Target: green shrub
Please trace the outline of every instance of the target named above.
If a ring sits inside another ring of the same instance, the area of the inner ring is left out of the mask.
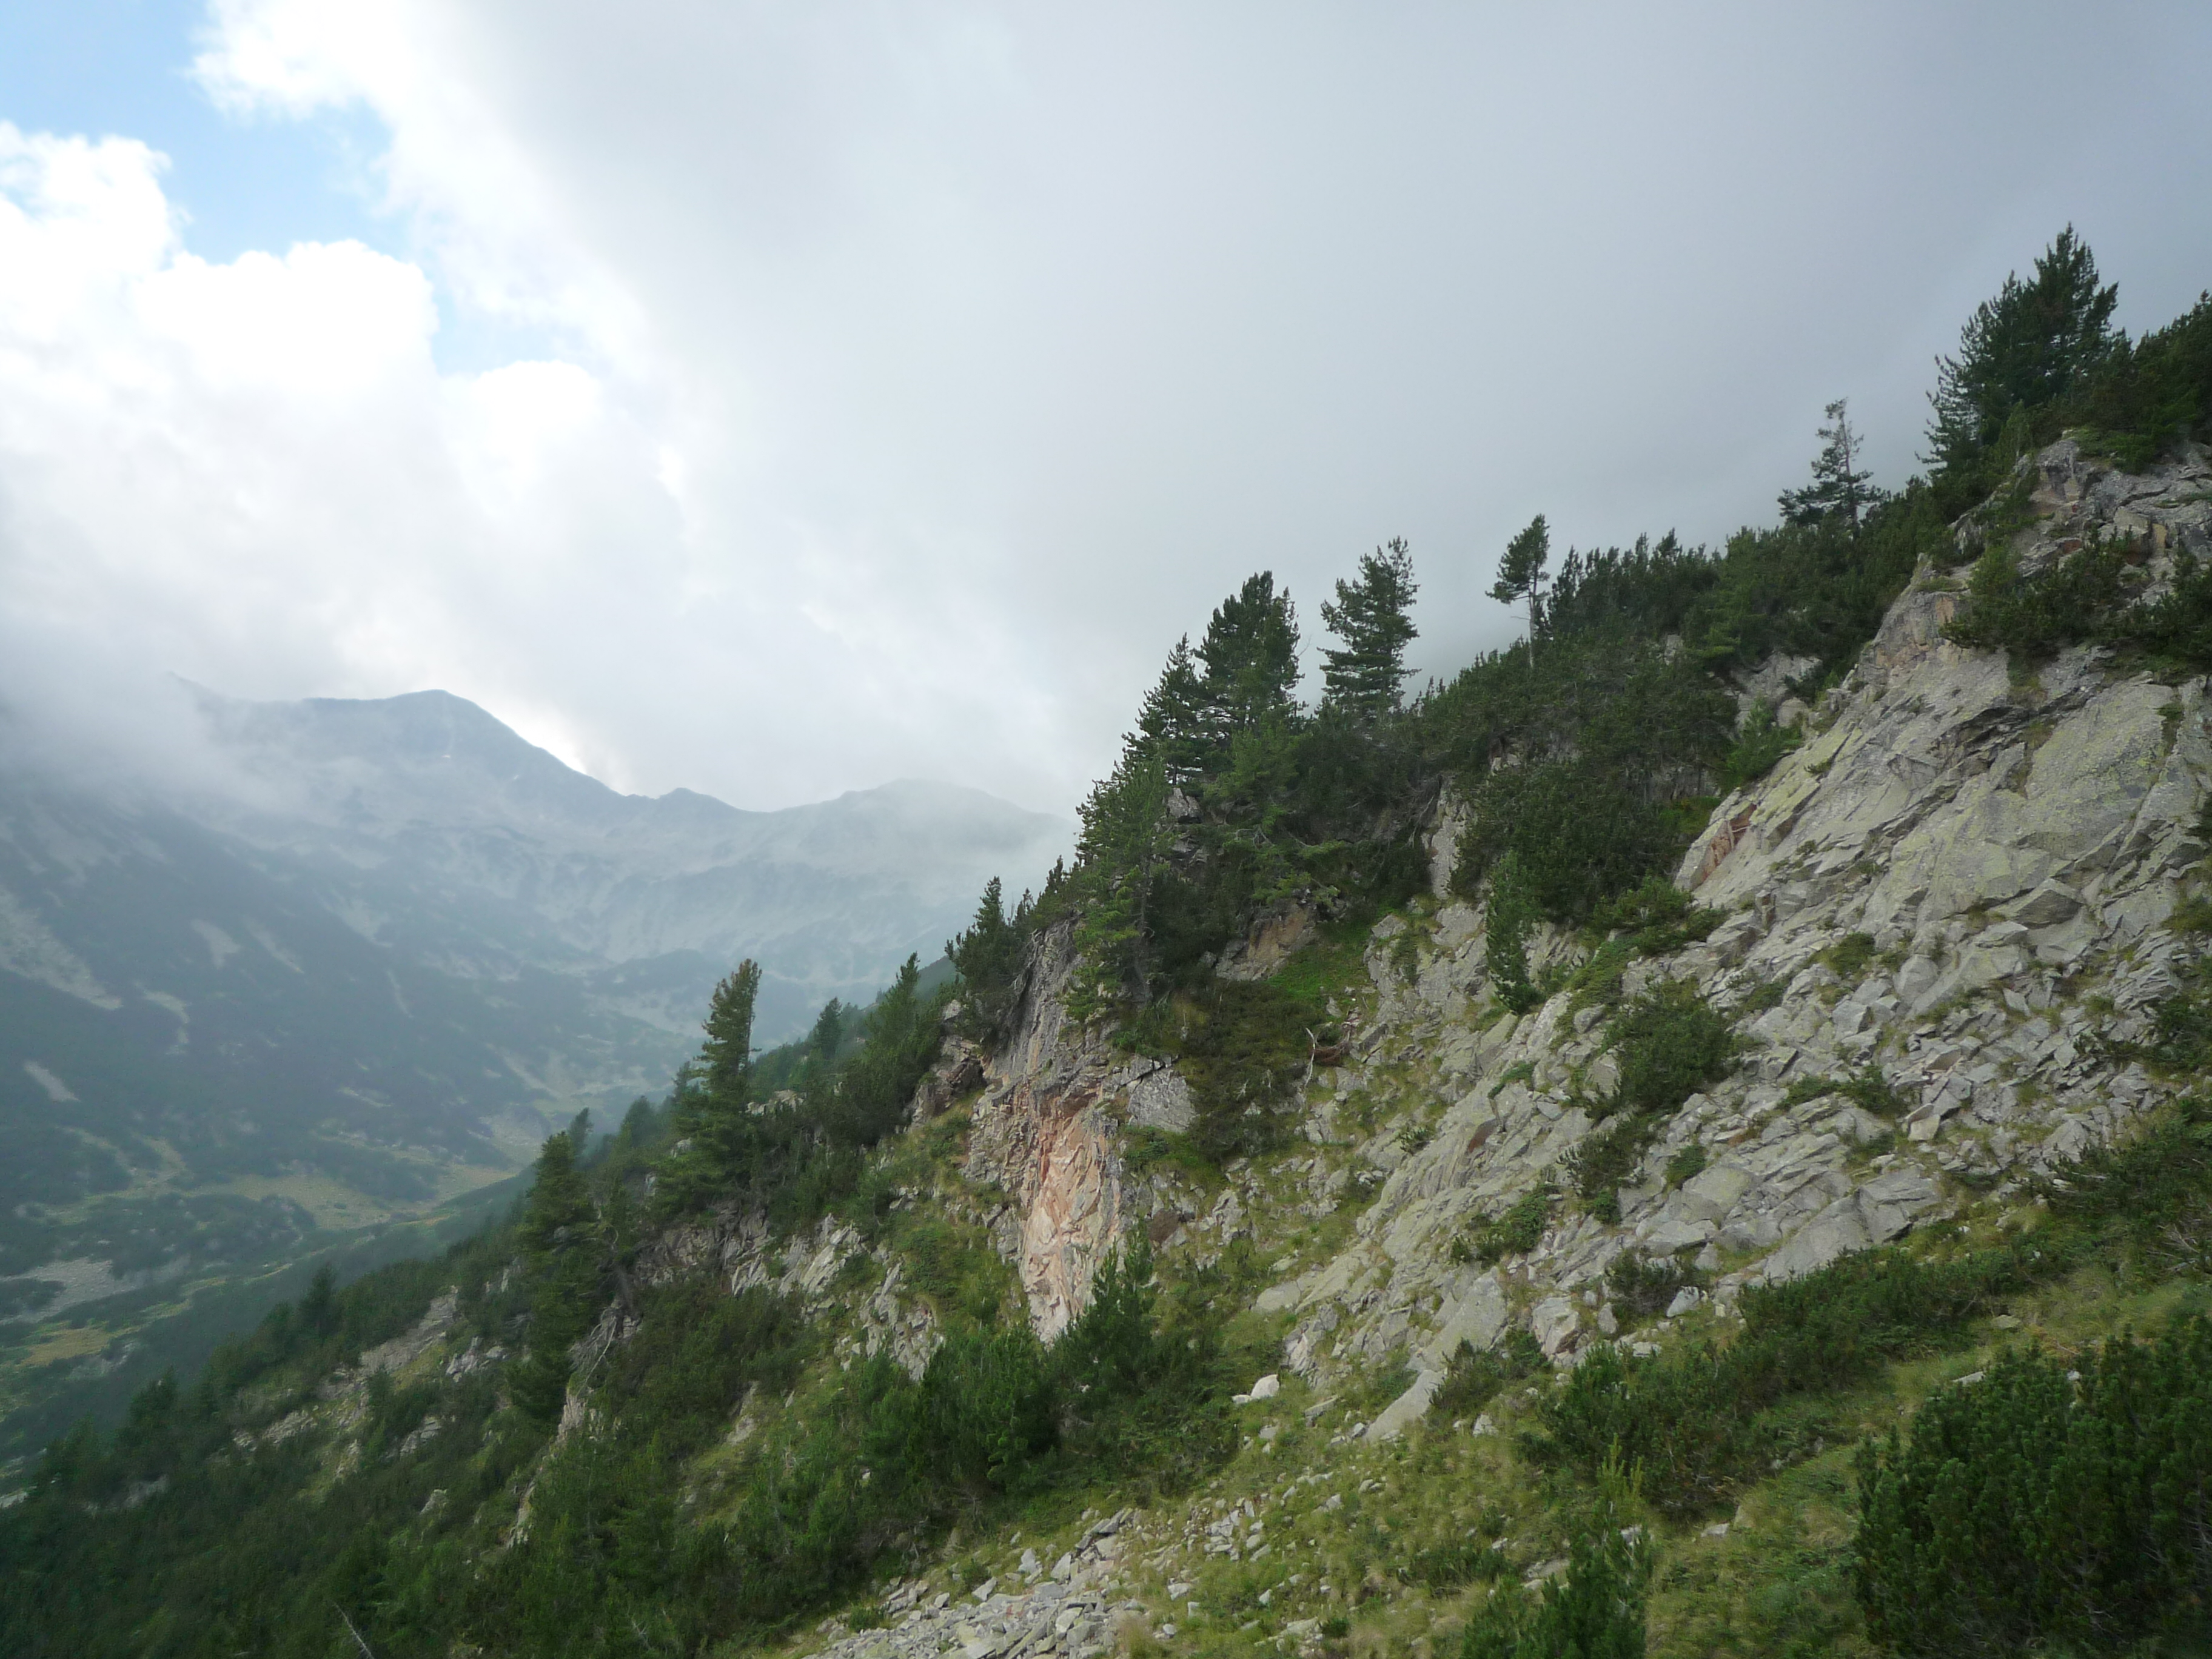
[[[1997,539],[1983,552],[1969,577],[1967,601],[1943,629],[1944,637],[1955,643],[1982,649],[2002,649],[2029,663],[2046,658],[2063,647],[2094,637],[2123,596],[2122,574],[2126,567],[2117,545],[2099,543],[2068,555],[2032,577],[2022,574],[2008,539]]]
[[[1668,1161],[1665,1173],[1666,1182],[1670,1188],[1678,1188],[1701,1173],[1708,1166],[1709,1154],[1702,1143],[1692,1141],[1678,1151]]]
[[[1422,1586],[1432,1591],[1447,1591],[1473,1583],[1495,1580],[1510,1575],[1513,1567],[1506,1552],[1468,1538],[1461,1538],[1417,1549],[1395,1565],[1392,1571],[1401,1583]]]
[[[1495,846],[1498,855],[1514,854],[1525,877],[1528,892],[1540,913],[1557,921],[1579,923],[1602,901],[1639,884],[1646,874],[1662,868],[1678,851],[1656,804],[1647,801],[1612,769],[1581,759],[1546,762],[1492,774],[1480,793],[1478,835]]]
[[[2132,641],[2141,646],[2160,666],[2200,672],[2212,665],[2212,568],[2185,550],[2177,550],[2177,568],[2172,590],[2160,600],[2126,612],[2112,633],[2123,642]]]
[[[1284,1112],[1308,1069],[1315,1042],[1333,1038],[1335,1028],[1322,1007],[1270,981],[1210,981],[1196,993],[1159,999],[1116,1038],[1126,1046],[1176,1059],[1191,1089],[1197,1117],[1188,1133],[1190,1144],[1213,1163],[1262,1152],[1279,1144],[1286,1132]]]
[[[1860,1527],[1854,1547],[1856,1586],[1872,1633],[1902,1655],[1992,1656],[2052,1650],[2090,1654],[2199,1650],[2212,1636],[2212,1323],[2198,1316],[2151,1344],[2121,1337],[2078,1358],[2079,1382],[2069,1379],[2067,1364],[2033,1350],[2004,1355],[1978,1383],[1938,1391],[1920,1411],[1906,1439],[1893,1430],[1886,1448],[1869,1443],[1859,1458]]]
[[[1201,1179],[1212,1173],[1212,1166],[1187,1133],[1168,1132],[1155,1127],[1139,1127],[1129,1131],[1123,1140],[1123,1159],[1125,1167],[1133,1172],[1141,1172],[1162,1166],[1173,1168]]]
[[[2167,1077],[2191,1077],[2212,1067],[2212,968],[2201,962],[2185,970],[2180,986],[2172,995],[2159,1000],[2151,1010],[2153,1031],[2148,1042],[2132,1044],[2106,1043],[2115,1059],[2136,1058]]]
[[[1800,1078],[1793,1081],[1785,1091],[1783,1104],[1788,1107],[1838,1094],[1876,1115],[1894,1118],[1910,1104],[1889,1082],[1879,1066],[1870,1063],[1857,1073],[1844,1078],[1825,1077]]]
[[[1820,951],[1817,959],[1825,963],[1847,983],[1855,983],[1863,978],[1875,956],[1875,944],[1872,935],[1863,932],[1852,932]]]
[[[2173,931],[2197,934],[2212,933],[2212,896],[2199,892],[2190,896],[2180,902],[2168,918],[2166,925]]]
[[[1480,1352],[1465,1340],[1452,1356],[1444,1377],[1431,1397],[1431,1411],[1447,1419],[1470,1418],[1482,1411],[1504,1387],[1548,1370],[1548,1363],[1532,1334],[1522,1327],[1510,1327],[1493,1347]]]
[[[996,1323],[1009,1295],[1016,1290],[1012,1276],[981,1229],[927,1214],[907,1221],[895,1231],[895,1249],[908,1267],[908,1282],[931,1304],[941,1320],[981,1327]]]
[[[1726,1075],[1735,1048],[1729,1024],[1701,998],[1692,981],[1679,979],[1662,981],[1635,1000],[1611,1025],[1611,1046],[1618,1061],[1620,1076],[1613,1097],[1613,1109],[1639,1114],[1672,1114],[1698,1089]]]
[[[1852,1387],[1887,1359],[1937,1350],[1957,1339],[1996,1296],[2023,1287],[2061,1261],[2008,1249],[1983,1251],[1952,1262],[1923,1263],[1893,1249],[1851,1256],[1786,1285],[1748,1287],[1741,1297],[1742,1330],[1726,1346],[1709,1340],[1656,1355],[1634,1356],[1611,1346],[1595,1348],[1541,1407],[1541,1428],[1527,1443],[1538,1461],[1575,1467],[1594,1478],[1609,1457],[1642,1466],[1656,1507],[1685,1518],[1711,1507],[1787,1449],[1769,1409],[1787,1399]]]
[[[1462,1639],[1462,1659],[1644,1659],[1646,1650],[1646,1601],[1655,1557],[1641,1530],[1608,1524],[1618,1516],[1607,1516],[1605,1523],[1572,1540],[1567,1571],[1532,1593],[1510,1583],[1498,1588],[1471,1615]]]
[[[2162,1271],[2212,1266],[2212,1103],[2201,1095],[2183,1097],[2143,1120],[2131,1137],[2114,1146],[2094,1148],[2076,1164],[2039,1184],[2039,1194],[2063,1229],[2074,1234],[2113,1241],[2121,1249]]]
[[[1525,1254],[1534,1249],[1542,1238],[1555,1193],[1547,1183],[1529,1189],[1503,1212],[1478,1224],[1471,1234],[1471,1248],[1475,1258],[1488,1266],[1509,1255]]]
[[[1787,992],[1786,984],[1782,981],[1768,979],[1759,981],[1746,991],[1735,1006],[1738,1018],[1749,1018],[1778,1006],[1786,999]]]
[[[1632,1318],[1646,1317],[1662,1311],[1682,1289],[1703,1285],[1703,1276],[1670,1259],[1651,1259],[1630,1249],[1617,1256],[1607,1273],[1607,1285],[1613,1303]]]
[[[1607,1030],[1620,1076],[1611,1097],[1595,1103],[1599,1115],[1613,1120],[1588,1135],[1566,1160],[1576,1192],[1593,1215],[1609,1222],[1618,1221],[1617,1189],[1631,1177],[1667,1120],[1697,1089],[1725,1075],[1735,1047],[1728,1023],[1699,996],[1692,981],[1667,979],[1652,987],[1615,1016]]]
[[[1778,726],[1773,707],[1763,698],[1755,700],[1744,717],[1738,735],[1721,764],[1721,787],[1726,793],[1765,776],[1782,758],[1802,743],[1802,732],[1796,726]]]
[[[1591,1213],[1611,1225],[1619,1221],[1618,1189],[1628,1182],[1662,1124],[1656,1115],[1639,1114],[1617,1117],[1587,1135],[1565,1160],[1576,1193]]]
[[[1654,872],[1636,886],[1601,902],[1593,909],[1589,924],[1594,930],[1620,933],[1636,952],[1644,956],[1665,955],[1707,937],[1722,919],[1718,910],[1694,905],[1689,896],[1664,875]]]

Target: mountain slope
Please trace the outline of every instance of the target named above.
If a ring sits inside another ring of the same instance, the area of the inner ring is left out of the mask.
[[[831,995],[865,1001],[911,952],[929,959],[966,919],[988,875],[1042,870],[1061,839],[1056,823],[972,791],[908,781],[788,811],[749,814],[685,791],[654,801],[623,795],[571,770],[462,699],[428,693],[370,703],[239,704],[199,695],[208,740],[156,777],[0,769],[0,1395],[51,1395],[87,1363],[118,1389],[184,1339],[149,1334],[144,1304],[166,1296],[204,1297],[362,1229],[419,1215],[516,1170],[550,1128],[587,1105],[606,1118],[635,1096],[659,1092],[696,1043],[699,1013],[715,980],[748,954],[768,966],[759,1026],[771,1040],[799,1028]],[[88,1303],[112,1314],[112,1326],[82,1324]]]

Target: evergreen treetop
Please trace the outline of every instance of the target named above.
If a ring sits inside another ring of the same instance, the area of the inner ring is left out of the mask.
[[[1271,571],[1255,574],[1214,611],[1194,654],[1203,669],[1205,704],[1209,733],[1218,749],[1224,750],[1231,733],[1256,726],[1267,714],[1289,708],[1300,675],[1298,659],[1299,634],[1291,595],[1276,592]]]
[[[1323,621],[1342,643],[1341,648],[1324,650],[1324,702],[1370,720],[1399,709],[1402,683],[1410,672],[1403,663],[1405,647],[1418,634],[1408,613],[1417,590],[1407,544],[1401,537],[1362,558],[1356,581],[1336,580],[1334,602],[1324,600],[1320,607]]]
[[[1541,616],[1541,592],[1549,555],[1548,525],[1540,513],[1510,541],[1499,563],[1498,578],[1487,595],[1500,604],[1510,605],[1525,601],[1528,608],[1529,638],[1533,645]]]
[[[1124,738],[1127,746],[1147,746],[1165,765],[1171,781],[1180,785],[1191,781],[1206,771],[1212,750],[1214,730],[1219,723],[1210,702],[1206,677],[1185,635],[1172,650],[1158,683],[1146,696],[1138,717],[1138,732]]]
[[[2069,224],[2035,264],[2030,282],[2009,274],[1996,296],[1981,304],[1964,327],[1958,355],[1938,358],[1938,385],[1929,395],[1935,413],[1928,429],[1929,461],[1948,472],[1973,473],[1986,453],[1996,448],[2013,417],[2056,403],[2081,384],[2112,354],[2120,339],[2110,324],[2117,301],[2117,285],[2100,285],[2094,255]]]
[[[1845,524],[1855,535],[1860,527],[1863,512],[1880,498],[1870,484],[1871,472],[1857,467],[1861,441],[1847,417],[1847,400],[1839,399],[1826,404],[1824,413],[1828,423],[1817,429],[1823,446],[1812,465],[1813,482],[1803,488],[1782,491],[1777,501],[1785,522],[1802,526],[1834,519]]]
[[[742,1097],[749,1080],[751,1065],[754,1012],[762,973],[757,963],[748,957],[715,986],[704,1027],[706,1037],[702,1048],[707,1086],[711,1093],[733,1101]]]

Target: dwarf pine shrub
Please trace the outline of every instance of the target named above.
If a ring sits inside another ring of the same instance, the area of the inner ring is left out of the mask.
[[[1977,1656],[2056,1650],[2085,1655],[2201,1651],[2212,1633],[2212,1322],[2198,1316],[2154,1343],[2117,1338],[2068,1364],[2035,1349],[2008,1354],[1976,1382],[1937,1392],[1923,1408],[1909,1432],[1863,1448],[1859,1466],[1860,1528],[1854,1547],[1854,1583],[1873,1633],[1903,1655]]]
[[[1654,1565],[1650,1549],[1640,1530],[1604,1524],[1573,1540],[1567,1571],[1532,1593],[1510,1583],[1501,1586],[1471,1615],[1462,1639],[1462,1659],[1643,1659],[1646,1650],[1646,1597]]]

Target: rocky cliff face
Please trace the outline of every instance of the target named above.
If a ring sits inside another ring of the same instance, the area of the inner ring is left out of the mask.
[[[1002,1180],[1019,1222],[1007,1235],[1039,1331],[1054,1334],[1081,1304],[1091,1268],[1139,1217],[1172,1249],[1207,1249],[1241,1234],[1279,1256],[1259,1309],[1288,1316],[1285,1364],[1322,1386],[1349,1369],[1409,1359],[1419,1380],[1365,1432],[1389,1436],[1420,1412],[1450,1352],[1522,1322],[1561,1362],[1620,1328],[1605,1284],[1622,1253],[1694,1261],[1710,1289],[1685,1294],[1723,1318],[1747,1282],[1784,1279],[2014,1190],[2027,1175],[2063,1165],[2162,1098],[2168,1087],[2124,1055],[2200,947],[2165,926],[2206,850],[2212,716],[2203,680],[2165,681],[2085,647],[2032,671],[1941,636],[1960,599],[1958,574],[1923,568],[1845,683],[1823,700],[1808,740],[1760,781],[1721,803],[1676,878],[1723,918],[1704,941],[1628,967],[1621,993],[1683,980],[1730,1020],[1741,1050],[1733,1071],[1671,1115],[1619,1194],[1617,1225],[1559,1204],[1534,1247],[1486,1267],[1464,1246],[1472,1227],[1565,1170],[1615,1078],[1602,1010],[1562,993],[1517,1019],[1491,999],[1480,913],[1457,902],[1378,926],[1366,957],[1373,1004],[1353,1059],[1316,1080],[1300,1149],[1232,1175],[1230,1189],[1206,1204],[1118,1167],[1119,1127],[1176,1086],[1172,1075],[1143,1076],[1065,1022],[1054,995],[1066,942],[1048,951],[977,1116],[976,1163]],[[2014,544],[2030,571],[2099,536],[2130,538],[2141,598],[2165,592],[2180,554],[2212,557],[2212,467],[2201,454],[2142,477],[2102,470],[2068,441],[2032,463],[2033,522]],[[1901,1108],[1890,1122],[1832,1085],[1872,1068]],[[1448,794],[1431,835],[1437,891],[1444,890],[1460,819]],[[1327,1218],[1372,1191],[1342,1246],[1324,1244]],[[1549,936],[1533,952],[1540,968],[1568,949]]]

